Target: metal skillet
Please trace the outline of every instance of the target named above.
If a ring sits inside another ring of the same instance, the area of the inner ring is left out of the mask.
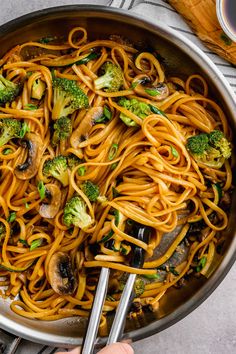
[[[115,9],[84,5],[76,5],[48,9],[29,14],[6,24],[0,27],[0,56],[15,45],[28,40],[37,40],[48,35],[57,36],[67,33],[70,28],[80,25],[87,28],[91,39],[107,37],[112,34],[118,34],[126,36],[134,43],[143,42],[157,49],[165,61],[165,66],[169,74],[173,73],[184,76],[195,73],[203,75],[209,84],[211,95],[219,102],[226,113],[232,126],[235,127],[235,120],[236,114],[235,99],[228,84],[223,76],[205,54],[191,42],[170,28],[166,27],[162,24],[119,9]],[[170,326],[185,316],[201,304],[220,283],[231,267],[236,257],[236,228],[234,217],[236,211],[235,192],[234,193],[229,226],[225,233],[227,241],[220,256],[216,269],[209,279],[199,279],[188,284],[185,288],[180,290],[174,289],[169,291],[161,303],[159,312],[153,313],[146,313],[142,323],[137,323],[127,320],[124,336],[134,341],[149,336]],[[22,318],[12,312],[7,301],[0,299],[0,327],[14,334],[33,341],[60,347],[70,347],[81,345],[86,326],[86,321],[79,318],[74,318],[51,322],[46,322]],[[105,338],[98,338],[98,343],[102,345],[107,342]],[[168,237],[173,240],[174,234]]]

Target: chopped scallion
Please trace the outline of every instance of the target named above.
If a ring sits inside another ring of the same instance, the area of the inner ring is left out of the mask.
[[[30,251],[32,251],[37,248],[41,246],[42,245],[42,241],[44,240],[41,239],[37,239],[33,241],[30,246]]]
[[[8,218],[7,219],[7,220],[9,223],[13,222],[16,218],[16,212],[11,212]]]
[[[27,103],[24,107],[24,110],[36,110],[39,108],[35,105],[30,103],[28,105]]]
[[[118,147],[118,144],[115,143],[113,144],[112,145],[109,152],[108,158],[110,161],[114,159],[117,153],[119,145]]]
[[[174,157],[177,158],[179,157],[178,151],[172,146],[171,147],[171,152]]]
[[[28,132],[30,132],[30,129],[27,123],[25,121],[22,125],[22,127],[19,134],[20,138],[24,138],[25,134]]]
[[[43,181],[39,181],[38,186],[38,191],[41,199],[44,199],[46,195],[46,188]]]
[[[160,92],[158,90],[152,89],[145,89],[145,92],[149,95],[154,97],[155,96],[160,95]]]
[[[12,150],[13,149],[7,148],[3,150],[2,153],[4,155],[8,155],[12,153],[14,151]]]

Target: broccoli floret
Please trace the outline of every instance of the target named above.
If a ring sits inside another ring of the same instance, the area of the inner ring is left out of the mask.
[[[17,96],[19,93],[20,89],[20,85],[18,84],[16,84],[6,79],[1,75],[0,76],[0,104],[4,104],[8,102],[12,102]]]
[[[67,156],[67,162],[68,166],[71,170],[75,167],[82,163],[82,160],[75,155],[73,154],[71,154]]]
[[[186,147],[187,149],[196,161],[201,163],[207,166],[215,168],[221,168],[227,158],[228,159],[231,155],[231,149],[230,142],[226,138],[222,132],[217,130],[214,130],[208,134],[204,133],[194,136],[190,137],[187,141]]]
[[[67,117],[59,117],[61,118],[57,119],[53,127],[54,127],[54,131],[52,139],[52,145],[57,145],[61,140],[65,140],[66,139],[71,135],[72,131],[72,124],[71,120]]]
[[[33,84],[32,86],[31,93],[31,97],[34,99],[41,100],[44,94],[46,89],[46,85],[45,82],[40,79],[36,79]]]
[[[144,293],[145,289],[145,285],[144,281],[140,278],[137,278],[135,281],[134,287],[134,291],[137,298],[138,297],[140,296]]]
[[[53,78],[53,105],[52,118],[55,119],[72,114],[77,109],[87,108],[89,105],[88,97],[78,85],[76,81],[71,80],[64,78]]]
[[[213,130],[209,135],[209,145],[216,149],[217,149],[221,152],[222,156],[226,159],[230,158],[231,154],[231,146],[229,142],[221,131],[217,130]]]
[[[139,118],[144,119],[144,118],[152,113],[149,105],[143,102],[139,101],[135,99],[131,99],[131,100],[125,98],[121,98],[118,103],[119,103],[119,105],[125,108],[139,117]],[[128,126],[137,126],[137,123],[123,113],[120,113],[120,119]]]
[[[4,119],[1,119],[0,122],[0,147],[8,143],[8,141],[12,139],[13,138],[20,138],[20,132],[22,127],[21,122],[16,119],[8,118]]]
[[[1,241],[5,236],[6,230],[5,226],[1,221],[0,224],[0,243]]]
[[[119,90],[123,84],[123,77],[121,68],[117,65],[112,63],[113,62],[106,62],[102,65],[101,70],[103,74],[103,75],[94,80],[95,89],[98,90],[104,89],[104,91],[111,92],[119,91]]]
[[[97,201],[98,198],[100,193],[99,188],[98,186],[93,183],[94,182],[87,180],[89,181],[86,181],[81,184],[81,188],[82,190],[91,202],[93,202]]]
[[[82,198],[78,196],[73,196],[66,204],[64,210],[63,220],[65,225],[69,227],[72,225],[79,227],[83,230],[84,230],[91,226],[93,222],[92,218],[91,217],[87,212],[86,207],[86,205]]]
[[[44,165],[43,168],[43,174],[47,177],[53,177],[60,181],[64,187],[68,185],[69,183],[69,177],[67,167],[67,161],[66,157],[62,156],[57,156],[51,160],[47,160]]]

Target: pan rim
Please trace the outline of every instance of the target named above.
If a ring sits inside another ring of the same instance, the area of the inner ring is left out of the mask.
[[[55,15],[55,16],[64,15],[77,11],[84,12],[88,12],[90,17],[104,17],[104,15],[115,15],[116,19],[124,22],[129,21],[132,23],[137,22],[136,25],[157,35],[160,34],[168,35],[168,39],[176,44],[185,53],[202,67],[203,62],[204,69],[208,74],[215,86],[220,79],[221,85],[221,92],[225,91],[224,98],[225,103],[232,115],[236,117],[236,113],[235,96],[229,84],[223,75],[207,55],[188,39],[170,27],[162,28],[152,20],[140,16],[135,13],[126,11],[122,9],[108,7],[97,5],[66,5],[62,6],[52,7],[41,10],[35,11],[12,20],[0,26],[0,37],[19,28],[20,25],[26,24],[38,19],[42,19],[46,16]],[[126,337],[134,341],[139,340],[154,334],[169,327],[185,317],[207,299],[209,296],[217,287],[225,277],[236,260],[236,238],[234,238],[227,252],[217,270],[202,287],[200,292],[195,293],[188,301],[181,305],[172,313],[146,326],[128,333]],[[62,347],[70,347],[82,344],[82,338],[70,338],[55,334],[51,334],[27,327],[22,324],[17,324],[12,320],[7,318],[0,314],[0,326],[5,330],[16,335],[35,342]],[[104,344],[106,339],[101,339],[99,343]]]

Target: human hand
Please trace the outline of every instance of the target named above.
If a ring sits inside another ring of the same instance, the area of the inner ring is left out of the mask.
[[[132,348],[129,344],[125,343],[115,343],[103,348],[100,352],[99,350],[98,354],[134,354],[134,352]],[[80,348],[76,348],[70,352],[62,352],[56,354],[80,354]]]

